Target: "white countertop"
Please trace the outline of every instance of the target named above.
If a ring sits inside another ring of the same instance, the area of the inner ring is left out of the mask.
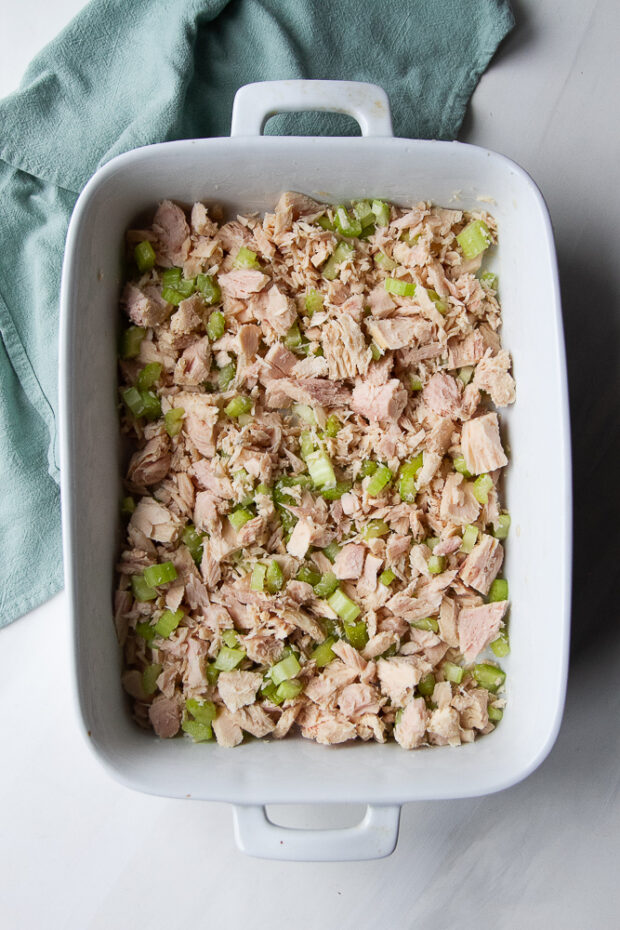
[[[609,527],[614,531],[613,502],[599,490],[617,483],[618,341],[620,317],[613,303],[620,292],[618,245],[620,135],[617,104],[620,7],[614,0],[519,0],[513,4],[519,24],[476,90],[461,138],[508,154],[530,172],[547,198],[556,232],[562,282],[571,389],[576,483],[576,570],[573,656],[565,718],[555,749],[528,780],[500,794],[481,799],[409,804],[403,810],[399,845],[393,857],[378,862],[331,864],[281,863],[248,859],[236,850],[228,805],[158,799],[134,793],[113,782],[89,754],[77,730],[71,699],[66,600],[62,594],[0,633],[0,863],[0,926],[5,930],[122,930],[135,927],[215,926],[222,929],[283,924],[306,930],[435,927],[571,930],[616,930],[620,925],[620,886],[616,856],[620,853],[619,626],[612,585],[616,577],[617,547],[602,544]],[[15,88],[28,61],[82,6],[81,0],[24,0],[3,9],[0,97]],[[320,813],[296,810],[295,816],[318,824]],[[541,480],[552,480],[553,463],[541,463]],[[343,824],[355,822],[360,811],[340,811]]]

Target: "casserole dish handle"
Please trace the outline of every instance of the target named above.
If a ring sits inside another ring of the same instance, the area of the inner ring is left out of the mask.
[[[324,111],[344,113],[352,117],[358,122],[363,136],[378,136],[389,137],[393,135],[389,100],[385,91],[377,85],[359,82],[316,80],[288,80],[251,83],[240,88],[235,95],[232,112],[231,136],[261,136],[268,118],[283,112]]]
[[[241,851],[253,857],[294,861],[347,861],[376,859],[386,857],[393,852],[398,838],[400,805],[368,805],[364,818],[356,826],[339,829],[302,829],[279,826],[270,821],[265,807],[257,805],[234,805],[233,810],[236,842]]]

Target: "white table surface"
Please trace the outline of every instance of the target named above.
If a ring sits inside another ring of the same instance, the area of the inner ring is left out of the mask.
[[[306,930],[436,927],[571,930],[620,928],[620,771],[618,666],[620,655],[617,600],[613,595],[618,549],[604,542],[615,521],[602,488],[617,480],[618,312],[613,306],[620,290],[618,247],[620,133],[618,123],[620,5],[614,0],[518,0],[514,5],[519,24],[477,89],[460,138],[504,152],[528,169],[547,197],[555,227],[562,279],[571,389],[577,495],[574,643],[566,713],[557,744],[544,763],[525,783],[483,799],[411,804],[403,809],[399,846],[394,856],[380,862],[331,864],[276,863],[245,858],[235,847],[229,806],[158,799],[133,793],[112,781],[87,751],[78,732],[71,701],[66,599],[62,594],[0,633],[0,927],[4,930],[80,930],[198,926],[230,928],[284,924]],[[28,61],[82,6],[81,0],[23,0],[18,4],[3,4],[0,97],[15,88]],[[320,823],[321,813],[295,811],[296,823]],[[343,824],[355,821],[358,811],[341,811]],[[554,463],[541,463],[541,475]]]

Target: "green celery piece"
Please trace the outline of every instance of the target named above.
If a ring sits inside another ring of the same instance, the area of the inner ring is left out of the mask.
[[[198,721],[205,724],[211,724],[216,717],[217,713],[216,705],[210,701],[199,701],[196,699],[187,699],[185,706],[188,712]]]
[[[165,289],[166,287],[177,288],[180,284],[183,277],[182,269],[179,267],[173,267],[162,271],[162,285]]]
[[[331,648],[336,641],[336,637],[330,636],[317,646],[311,654],[310,658],[314,660],[317,668],[322,668],[332,662],[336,657],[336,655]]]
[[[306,312],[309,317],[312,317],[316,312],[320,312],[323,308],[324,304],[323,301],[323,297],[319,292],[314,289],[309,289],[306,294],[304,303]]]
[[[144,403],[142,393],[135,387],[130,387],[122,392],[123,401],[131,413],[137,418],[141,417],[144,413]]]
[[[428,569],[431,574],[439,574],[444,571],[445,567],[445,556],[441,556],[431,555],[427,563]]]
[[[215,667],[215,663],[207,663],[206,666],[205,673],[206,679],[209,685],[215,685],[219,676],[219,670]]]
[[[360,223],[363,229],[364,229],[375,224],[376,218],[369,201],[365,200],[357,201],[352,204],[354,215]]]
[[[346,261],[349,260],[354,252],[354,248],[346,242],[339,242],[331,256],[327,260],[322,270],[323,277],[328,280],[334,280],[338,275],[339,266]]]
[[[478,529],[473,525],[470,524],[465,526],[463,533],[460,551],[468,554],[472,551],[477,540],[478,534]]]
[[[341,546],[334,542],[332,542],[323,548],[323,552],[328,559],[333,563],[336,557],[341,550]]]
[[[325,430],[324,432],[327,437],[334,438],[338,433],[342,427],[342,425],[336,416],[333,414],[328,417],[325,426]]]
[[[154,587],[153,587],[147,583],[142,575],[131,575],[131,582],[132,592],[135,599],[142,602],[153,600],[157,598],[158,594]]]
[[[490,721],[494,723],[501,721],[503,714],[503,709],[492,706],[488,706],[488,716]]]
[[[221,311],[215,310],[210,315],[206,325],[206,331],[208,336],[211,341],[215,341],[219,339],[224,335],[226,327],[226,323],[224,315]]]
[[[506,676],[502,669],[495,665],[488,663],[482,663],[474,666],[472,670],[473,676],[480,686],[492,692],[496,692],[505,680]]]
[[[154,639],[156,635],[155,627],[151,625],[148,621],[141,621],[136,624],[136,634],[138,635],[148,643],[151,643]]]
[[[464,676],[464,669],[456,664],[448,661],[446,661],[442,668],[444,676],[446,680],[459,685],[462,681]]]
[[[377,344],[373,341],[370,345],[371,354],[374,361],[378,361],[382,357],[383,353]]]
[[[176,630],[184,616],[185,615],[183,610],[179,608],[177,611],[173,612],[169,610],[164,611],[164,612],[155,625],[155,630],[158,635],[166,639]]]
[[[188,719],[182,722],[181,726],[183,731],[189,734],[195,743],[210,741],[213,739],[213,734],[211,725],[194,720]]]
[[[294,403],[291,408],[292,412],[301,420],[311,426],[316,426],[317,424],[316,417],[313,408],[308,405],[299,403]]]
[[[339,500],[343,494],[347,493],[351,490],[352,482],[348,481],[337,481],[333,487],[324,488],[320,489],[321,496],[326,500]]]
[[[388,586],[393,582],[396,577],[395,573],[390,569],[385,569],[379,577],[379,580],[383,585]]]
[[[480,281],[486,284],[488,288],[489,288],[495,291],[497,290],[498,282],[498,277],[495,273],[487,271],[480,275]]]
[[[437,619],[432,617],[426,617],[411,622],[411,626],[417,629],[425,631],[431,631],[437,634],[439,627]]]
[[[493,533],[494,537],[501,540],[506,539],[509,533],[511,522],[511,518],[509,513],[503,513],[499,515],[497,522],[494,526]]]
[[[126,496],[121,501],[121,514],[125,516],[131,515],[135,510],[135,502],[132,496]]]
[[[465,458],[462,456],[458,456],[454,458],[453,463],[454,470],[460,473],[465,477],[468,478],[472,477],[471,472],[468,470]]]
[[[134,259],[139,271],[142,273],[152,270],[155,264],[156,258],[155,252],[150,241],[146,240],[135,246],[134,253]]]
[[[174,407],[167,411],[164,417],[165,428],[168,434],[171,438],[179,434],[182,428],[183,420],[185,413],[184,409],[180,407]]]
[[[353,624],[361,612],[360,607],[353,601],[338,587],[327,599],[329,605],[345,624]]]
[[[506,631],[502,631],[499,635],[490,645],[490,647],[493,652],[498,658],[502,658],[509,654],[510,650],[509,641]]]
[[[362,231],[362,223],[348,212],[345,206],[341,205],[336,208],[335,213],[334,222],[338,232],[344,236],[350,238],[359,237]]]
[[[170,560],[165,562],[146,567],[143,573],[144,579],[147,585],[154,587],[165,584],[177,578],[177,571],[174,565]]]
[[[384,282],[385,290],[398,296],[405,297],[414,297],[416,290],[416,284],[391,277],[387,277]]]
[[[218,371],[218,385],[221,392],[227,391],[234,379],[236,372],[236,365],[234,362],[230,362]]]
[[[161,407],[161,402],[158,396],[152,391],[148,390],[141,393],[143,404],[143,414],[147,420],[152,421],[159,418],[162,412]]]
[[[488,474],[480,474],[473,483],[473,492],[474,496],[479,503],[484,504],[488,504],[488,494],[493,486],[493,481]]]
[[[233,263],[235,268],[254,269],[261,270],[261,266],[258,260],[257,253],[242,245],[238,252]]]
[[[381,226],[385,226],[389,225],[390,217],[390,206],[387,202],[376,199],[372,201],[371,207],[376,219],[376,225]]]
[[[252,408],[253,402],[250,397],[238,395],[230,400],[224,409],[224,412],[232,419],[237,418],[243,414],[249,413]]]
[[[471,365],[469,366],[464,366],[460,368],[457,376],[464,386],[465,386],[470,382],[474,372],[475,366]]]
[[[411,503],[415,501],[417,491],[417,487],[415,481],[418,472],[423,464],[423,454],[421,452],[413,458],[402,464],[399,470],[398,476],[399,480],[398,487],[400,498],[405,502]]]
[[[381,251],[374,256],[374,260],[378,267],[382,268],[386,271],[391,271],[398,267],[398,263],[386,255]]]
[[[184,529],[182,536],[182,543],[188,548],[195,563],[199,565],[202,559],[203,551],[203,543],[205,534],[197,530],[193,524],[188,523]]]
[[[423,386],[421,380],[412,376],[410,379],[410,388],[412,392],[418,392],[422,390]]]
[[[381,464],[377,468],[373,475],[371,477],[366,490],[367,495],[373,497],[378,496],[390,483],[393,476],[391,470],[385,465]]]
[[[156,682],[162,670],[162,665],[157,663],[158,664],[151,664],[144,669],[142,675],[142,690],[146,696],[150,696],[154,694],[157,689]]]
[[[324,599],[328,598],[335,593],[339,586],[339,581],[335,575],[330,572],[326,572],[321,577],[319,581],[313,585],[314,592],[317,597]]]
[[[267,568],[265,581],[267,590],[270,594],[275,595],[281,590],[284,585],[284,575],[281,567],[275,559],[272,559]]]
[[[377,463],[371,460],[364,460],[359,474],[363,478],[368,476],[372,476],[377,471],[378,465]]]
[[[369,540],[367,539],[377,538],[390,532],[390,529],[387,523],[381,519],[372,519],[365,527],[362,535],[364,539]]]
[[[253,567],[251,575],[250,589],[254,591],[263,591],[267,567],[261,563],[256,563]]]
[[[230,628],[223,631],[221,637],[226,646],[228,646],[231,648],[235,648],[239,646],[239,637],[237,631],[231,628]]]
[[[204,274],[199,274],[196,279],[196,287],[203,297],[207,305],[213,305],[219,302],[221,298],[221,289],[213,276]]]
[[[253,519],[254,515],[250,510],[242,506],[237,506],[228,516],[228,520],[235,531],[239,531],[243,526],[246,523]]]
[[[433,693],[436,682],[435,677],[433,673],[429,673],[421,679],[417,686],[418,693],[424,697],[430,697]]]
[[[344,621],[344,630],[345,636],[350,645],[361,651],[366,645],[369,638],[366,624],[363,620],[356,623]]]
[[[289,350],[294,350],[302,345],[302,337],[298,321],[295,321],[288,330],[284,338],[284,344]]]
[[[138,375],[136,383],[137,388],[141,391],[149,390],[160,378],[162,370],[162,365],[159,363],[153,362],[155,363],[149,363],[142,369]]]
[[[491,584],[488,595],[488,603],[505,601],[508,600],[509,593],[508,580],[501,578],[496,578]]]
[[[232,671],[242,662],[246,655],[245,650],[241,648],[235,648],[224,645],[221,648],[213,664],[214,668],[219,671]]]
[[[321,574],[315,567],[308,564],[302,564],[298,570],[295,579],[314,586],[320,582],[321,578]]]
[[[303,689],[303,683],[296,679],[291,680],[285,680],[276,688],[276,697],[282,701],[292,700],[298,696]]]
[[[318,450],[306,456],[305,458],[309,473],[313,483],[316,488],[332,487],[336,485],[336,476],[330,459],[326,452],[322,450]]]
[[[269,674],[273,683],[277,686],[287,680],[295,678],[302,669],[297,658],[292,652],[287,656],[271,667]]]
[[[146,335],[146,330],[137,326],[130,326],[121,334],[120,351],[121,358],[126,359],[136,358],[139,354],[142,342]]]
[[[472,259],[487,249],[491,241],[491,235],[487,226],[483,221],[478,219],[470,222],[456,237],[464,256],[467,260]]]

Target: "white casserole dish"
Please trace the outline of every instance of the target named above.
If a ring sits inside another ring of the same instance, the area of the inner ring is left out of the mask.
[[[531,773],[548,754],[559,729],[566,685],[569,627],[571,510],[569,425],[564,350],[555,253],[549,216],[542,197],[527,174],[507,158],[472,145],[392,138],[388,99],[380,88],[365,84],[293,81],[250,85],[239,90],[234,103],[231,138],[180,141],[146,147],[115,158],[93,177],[79,197],[69,229],[62,281],[60,367],[62,479],[65,572],[72,619],[76,693],[82,728],[93,751],[113,775],[130,787],[156,795],[233,802],[238,845],[249,854],[288,859],[358,859],[389,855],[397,841],[400,804],[409,801],[482,795],[508,787]],[[116,340],[123,235],[133,221],[163,198],[189,203],[199,199],[222,204],[234,213],[271,209],[281,191],[291,189],[328,201],[377,196],[405,205],[423,199],[464,209],[487,208],[497,217],[500,243],[492,263],[499,276],[504,318],[503,341],[513,356],[517,390],[517,405],[503,413],[504,432],[513,453],[506,480],[506,499],[513,521],[505,568],[511,591],[511,655],[506,659],[508,708],[496,732],[457,749],[439,748],[405,752],[398,745],[356,744],[327,748],[296,737],[279,742],[250,741],[233,751],[180,739],[162,741],[133,724],[120,682],[120,659],[111,612],[115,560],[119,542],[120,453],[116,384]],[[365,819],[352,830],[291,831],[268,822],[265,803],[362,802],[370,804]],[[261,137],[265,120],[278,111],[336,110],[354,115],[363,130],[362,138]]]

